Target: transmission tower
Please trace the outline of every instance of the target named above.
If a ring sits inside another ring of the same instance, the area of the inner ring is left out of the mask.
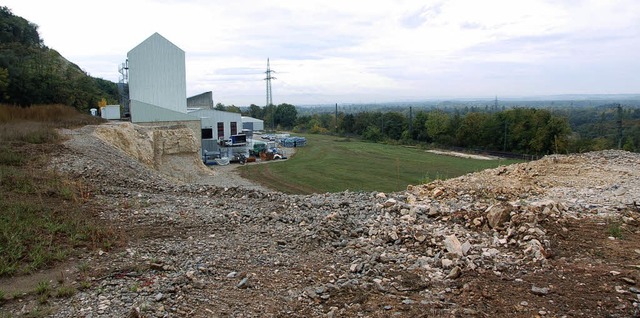
[[[269,58],[267,59],[267,63],[266,78],[263,80],[266,80],[266,106],[269,106],[273,104],[272,95],[272,89],[271,80],[275,80],[277,78],[272,76],[272,73],[275,73],[275,71],[270,69],[270,67]]]
[[[266,78],[263,80],[266,80],[266,106],[264,107],[268,108],[273,105],[272,92],[272,87],[271,80],[277,79],[271,75],[276,72],[270,69],[269,57],[268,59],[267,59],[267,63]],[[274,116],[275,110],[272,110],[271,119],[272,123],[272,130],[274,130],[275,129],[274,124]]]

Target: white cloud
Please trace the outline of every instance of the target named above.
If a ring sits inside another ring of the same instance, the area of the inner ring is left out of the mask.
[[[630,75],[640,72],[640,62],[636,57],[640,44],[640,3],[634,0],[521,0],[443,0],[439,1],[387,0],[370,1],[366,0],[275,0],[267,2],[255,0],[217,1],[138,0],[101,2],[62,0],[57,1],[5,0],[5,4],[16,14],[38,25],[45,43],[93,75],[117,82],[117,67],[126,57],[128,51],[156,31],[186,51],[188,95],[213,90],[216,101],[235,105],[264,104],[266,58],[270,57],[278,79],[273,82],[274,101],[294,103],[324,103],[434,97],[445,96],[530,95],[554,93],[638,93],[637,88],[629,83]],[[607,77],[607,85],[595,81],[593,69]]]

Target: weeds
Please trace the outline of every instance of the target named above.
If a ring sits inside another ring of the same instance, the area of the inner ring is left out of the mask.
[[[29,318],[39,318],[48,316],[52,314],[52,308],[42,307],[36,307],[36,308],[29,312],[24,315],[24,317]],[[45,298],[45,302],[46,304],[46,300]]]
[[[40,281],[36,287],[36,291],[35,289],[36,294],[41,295],[48,295],[51,291],[51,287],[49,282],[47,281]]]
[[[78,289],[83,290],[91,288],[92,284],[90,281],[84,280],[80,282],[80,288]]]
[[[433,176],[433,177],[428,173],[424,175],[424,177],[419,180],[420,184],[426,184],[432,182],[436,180],[443,180],[447,179],[447,177],[439,172],[437,171],[436,171]]]
[[[11,166],[22,166],[24,161],[23,160],[22,156],[21,156],[7,147],[0,147],[0,165]]]
[[[607,231],[609,236],[614,238],[621,239],[623,236],[621,224],[620,222],[612,220],[611,219],[608,223],[608,229]]]
[[[67,298],[73,296],[77,291],[78,290],[71,286],[64,286],[64,285],[57,288],[55,296],[58,298]]]
[[[101,118],[80,113],[72,107],[60,105],[37,105],[25,108],[5,105],[0,105],[0,141],[13,141],[26,142],[32,144],[42,144],[54,142],[60,139],[60,136],[56,130],[58,128],[71,128],[104,122]]]
[[[83,262],[78,265],[78,270],[85,276],[86,276],[90,268],[88,263],[87,262]]]
[[[93,216],[95,212],[85,210],[79,203],[85,203],[91,199],[92,187],[67,178],[55,172],[44,169],[42,164],[47,147],[40,145],[60,140],[55,128],[68,128],[89,123],[97,123],[93,117],[79,113],[72,108],[57,105],[22,108],[0,105],[0,277],[28,273],[51,265],[68,257],[75,247],[110,248],[115,245],[119,237],[111,228],[99,226]]]
[[[78,112],[75,108],[63,105],[34,105],[30,107],[19,107],[4,105],[0,105],[0,123],[24,122],[27,121],[48,123],[60,128],[70,128],[100,123],[105,121],[101,118]]]

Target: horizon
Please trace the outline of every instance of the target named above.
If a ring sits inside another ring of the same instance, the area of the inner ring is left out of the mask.
[[[215,104],[236,105],[266,105],[264,74],[268,57],[276,79],[272,83],[274,104],[380,103],[417,100],[518,98],[534,96],[581,95],[638,95],[637,75],[640,71],[640,60],[636,56],[640,48],[640,2],[628,0],[610,2],[583,0],[513,2],[500,0],[482,2],[459,0],[428,1],[424,3],[384,0],[373,4],[362,0],[342,1],[312,0],[305,2],[283,0],[267,3],[251,0],[220,4],[192,0],[179,2],[161,0],[121,1],[91,3],[68,0],[44,3],[36,0],[6,0],[5,4],[13,13],[35,24],[44,43],[92,76],[118,83],[118,66],[125,61],[128,52],[156,31],[186,52],[187,97],[212,90]],[[135,27],[117,21],[137,21]],[[57,10],[61,7],[69,7],[75,10]]]

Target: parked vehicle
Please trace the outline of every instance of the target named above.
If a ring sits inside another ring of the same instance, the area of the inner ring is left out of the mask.
[[[237,162],[243,165],[247,162],[247,158],[244,154],[240,153],[234,153],[233,159],[232,160],[233,162]]]

